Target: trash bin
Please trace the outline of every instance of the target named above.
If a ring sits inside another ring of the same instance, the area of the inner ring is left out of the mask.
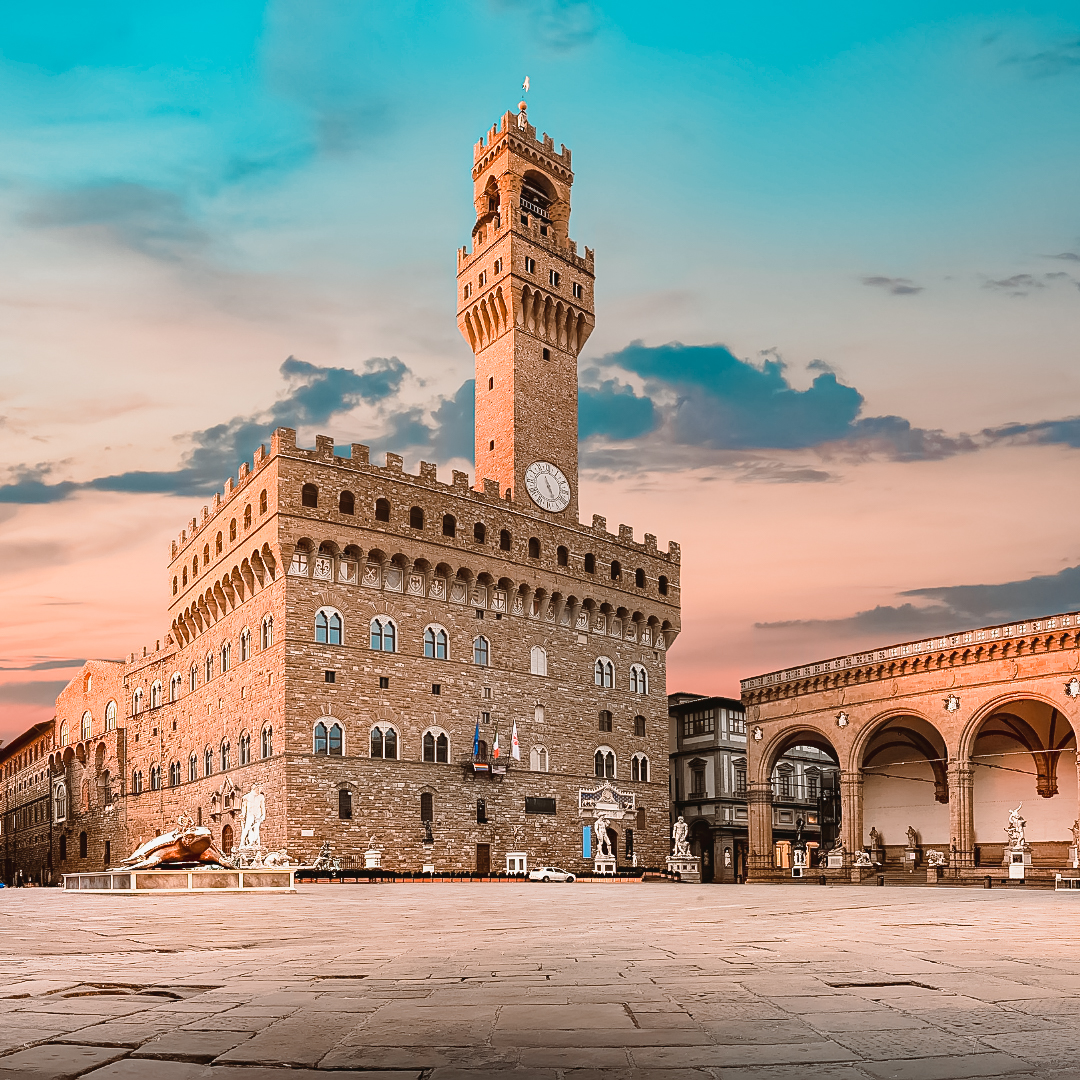
[[[988,875],[984,877],[984,889],[992,889],[992,876]]]
[[[878,875],[878,879],[877,884],[882,887],[885,885],[885,876],[882,874]]]
[[[828,883],[827,875],[821,874],[819,878],[819,884],[825,887]]]

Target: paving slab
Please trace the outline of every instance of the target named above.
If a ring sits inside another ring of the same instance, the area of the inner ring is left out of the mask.
[[[0,1058],[0,1079],[9,1076],[22,1076],[30,1080],[37,1078],[44,1080],[64,1080],[69,1077],[77,1077],[98,1066],[111,1062],[125,1055],[127,1050],[114,1048],[46,1043]]]

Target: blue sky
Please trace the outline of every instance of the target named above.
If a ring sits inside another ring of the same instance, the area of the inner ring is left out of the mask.
[[[1030,603],[1045,603],[1048,582],[1080,561],[1067,499],[1020,544],[1005,475],[1049,505],[1072,483],[1080,434],[1080,219],[1080,13],[1074,5],[678,5],[500,0],[468,3],[0,3],[0,549],[11,610],[34,612],[32,633],[0,632],[0,666],[25,669],[81,654],[120,655],[164,625],[160,547],[272,423],[401,452],[468,468],[472,359],[454,324],[454,251],[470,235],[472,145],[530,82],[529,118],[574,152],[573,238],[597,250],[597,328],[582,359],[583,509],[671,530],[688,553],[687,631],[721,620],[732,628],[724,661],[684,633],[685,678],[729,693],[738,674],[847,644],[857,632],[906,633],[915,618],[960,618],[971,609],[933,590],[1031,581]],[[140,597],[102,626],[91,599],[75,600],[91,562],[119,558],[138,568]],[[76,646],[43,613],[49,597],[68,597]],[[146,539],[116,544],[120,519]],[[733,569],[720,581],[702,570],[715,559]],[[783,522],[798,513],[797,551]]]

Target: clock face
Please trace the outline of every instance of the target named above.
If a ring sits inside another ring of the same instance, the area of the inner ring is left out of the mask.
[[[546,461],[537,461],[530,464],[525,471],[525,484],[527,492],[534,502],[543,509],[550,512],[558,512],[564,510],[570,503],[570,488],[566,477],[558,467]]]

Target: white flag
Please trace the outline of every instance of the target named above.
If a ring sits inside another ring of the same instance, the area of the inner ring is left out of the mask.
[[[520,748],[515,719],[513,727],[511,742],[511,757],[516,760],[521,760]]]
[[[530,88],[530,80],[528,76],[525,76],[523,84],[523,91],[527,93]]]

